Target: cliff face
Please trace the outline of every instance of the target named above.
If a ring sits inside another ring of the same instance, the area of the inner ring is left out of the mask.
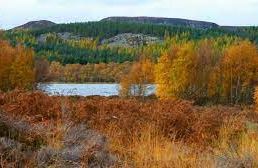
[[[151,17],[109,17],[101,20],[101,21],[105,21],[122,22],[127,22],[140,23],[155,24],[162,25],[181,26],[186,27],[197,28],[201,29],[216,28],[220,26],[215,23],[202,21],[189,20],[185,19],[173,18],[169,18]]]

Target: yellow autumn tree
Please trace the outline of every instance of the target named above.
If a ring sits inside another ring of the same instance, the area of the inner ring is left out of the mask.
[[[234,44],[227,49],[226,49],[221,65],[222,81],[221,85],[223,86],[222,95],[226,98],[228,102],[233,103],[246,102],[244,103],[252,102],[252,97],[254,89],[254,86],[258,79],[258,52],[255,44],[253,44],[249,41],[245,40],[246,41],[240,41],[236,44]]]
[[[163,54],[159,60],[155,68],[155,81],[157,85],[157,89],[156,93],[158,97],[162,98],[171,97],[176,97],[185,98],[190,95],[191,95],[194,90],[196,68],[195,63],[198,56],[196,48],[194,42],[188,42],[181,44],[174,44],[171,49],[171,50]]]
[[[258,80],[258,54],[256,46],[249,41],[236,39],[231,39],[227,40],[225,37],[226,43],[219,43],[215,40],[210,40],[206,39],[198,41],[185,41],[171,43],[172,49],[165,52],[161,55],[155,68],[155,81],[157,85],[157,96],[161,98],[173,97],[194,100],[200,103],[204,103],[208,101],[213,101],[227,103],[251,103],[255,84]],[[222,51],[218,52],[218,44],[219,44]]]
[[[158,63],[155,66],[155,83],[157,87],[156,88],[156,94],[158,97],[162,97],[162,98],[170,96],[172,91],[170,87],[172,85],[171,76],[171,69],[173,62],[177,57],[177,53],[180,47],[179,45],[175,44],[170,47],[170,48],[167,52],[163,52],[162,56],[158,59]]]
[[[11,66],[10,79],[11,85],[13,88],[26,89],[32,89],[35,81],[35,77],[34,60],[34,51],[31,49],[24,48],[23,46],[18,46],[16,49],[14,62],[13,62]]]
[[[174,60],[172,65],[170,74],[171,86],[170,85],[172,95],[177,97],[186,98],[193,92],[192,88],[194,88],[194,80],[196,80],[194,71],[195,65],[194,65],[197,58],[197,53],[193,42],[188,42],[184,44],[183,44],[177,54],[177,58]]]

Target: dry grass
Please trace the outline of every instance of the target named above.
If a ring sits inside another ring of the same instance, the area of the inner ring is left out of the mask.
[[[50,97],[38,92],[24,92],[17,91],[0,95],[0,108],[12,115],[25,117],[32,123],[55,121],[56,125],[56,129],[52,133],[47,143],[54,148],[62,148],[62,136],[66,129],[64,122],[69,121],[86,124],[91,128],[97,130],[108,137],[110,151],[117,156],[117,167],[135,167],[140,168],[159,167],[163,168],[170,167],[196,168],[197,167],[216,167],[220,166],[229,167],[241,167],[256,166],[258,158],[257,139],[258,134],[257,130],[258,116],[250,107],[227,107],[223,106],[203,107],[194,106],[191,102],[180,100],[162,100],[148,99],[144,101],[135,99],[129,99],[98,97],[71,97],[67,98],[61,97]]]
[[[141,133],[142,133],[139,137],[135,137],[132,142],[130,148],[131,152],[131,156],[135,167],[139,168],[143,167],[144,168],[158,168],[156,167],[165,168],[187,168],[191,167],[195,168],[208,167],[212,167],[213,163],[211,158],[207,155],[203,156],[195,150],[189,146],[180,141],[176,141],[176,139],[172,140],[165,137],[153,126],[148,126],[142,129]]]
[[[228,124],[222,127],[219,139],[216,143],[218,143],[216,148],[214,148],[214,155],[216,156],[215,161],[217,167],[249,167],[258,167],[258,125],[257,123],[247,122],[246,125],[246,130],[237,135],[231,133],[232,127],[234,127],[234,125],[230,125],[230,121]]]

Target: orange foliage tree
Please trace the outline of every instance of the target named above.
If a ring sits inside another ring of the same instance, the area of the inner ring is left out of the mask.
[[[129,74],[124,76],[121,80],[120,85],[120,95],[123,96],[132,96],[130,95],[137,96],[143,96],[147,94],[147,90],[148,84],[149,84],[153,83],[154,79],[154,64],[149,59],[145,58],[138,62],[134,63]]]
[[[6,91],[9,90],[16,88],[23,89],[32,89],[33,85],[35,81],[34,60],[34,53],[31,49],[27,49],[21,46],[19,46],[15,48],[9,45],[9,43],[5,41],[0,41],[0,90]]]
[[[207,39],[203,40],[198,43],[197,52],[197,57],[194,63],[195,71],[193,78],[193,80],[195,84],[193,90],[193,98],[202,99],[207,99],[208,97],[209,79],[213,69],[215,66],[217,62],[217,57],[213,49],[214,43],[212,40],[208,40]]]
[[[11,83],[10,78],[11,66],[15,58],[15,49],[8,44],[8,42],[4,41],[0,41],[0,90],[6,91],[6,90],[10,89]]]

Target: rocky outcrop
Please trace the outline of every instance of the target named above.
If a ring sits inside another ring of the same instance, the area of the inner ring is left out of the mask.
[[[61,165],[64,167],[79,167],[83,165],[87,167],[92,168],[104,167],[104,168],[112,166],[116,158],[109,154],[106,148],[106,138],[92,130],[87,129],[83,124],[73,126],[67,127],[67,131],[64,133],[62,143],[63,143],[63,147],[59,149],[56,149],[52,147],[47,146],[43,148],[37,153],[36,158],[39,167],[45,167],[53,164],[53,160],[56,160],[55,165]]]
[[[232,156],[223,156],[215,158],[215,167],[218,168],[252,168],[256,167],[255,164],[255,157],[254,159],[251,155],[249,156],[248,154],[244,154],[241,158]]]
[[[59,33],[54,33],[50,34],[46,33],[47,34],[41,34],[41,35],[37,37],[37,41],[41,43],[45,43],[46,42],[48,37],[52,35],[53,35],[59,38],[59,39],[66,40],[80,40],[81,38],[80,36],[76,35],[72,34],[74,33],[66,32],[61,32]]]
[[[149,36],[142,34],[124,33],[125,34],[120,34],[114,37],[107,39],[103,40],[102,43],[102,44],[106,44],[111,47],[118,47],[116,46],[125,47],[136,47],[149,44],[158,43],[162,40],[156,37]]]
[[[154,24],[163,25],[167,25],[184,27],[188,27],[202,29],[216,28],[220,26],[215,23],[202,21],[191,20],[175,18],[170,18],[152,17],[109,17],[101,20],[102,21],[106,21],[121,22],[140,23]]]

